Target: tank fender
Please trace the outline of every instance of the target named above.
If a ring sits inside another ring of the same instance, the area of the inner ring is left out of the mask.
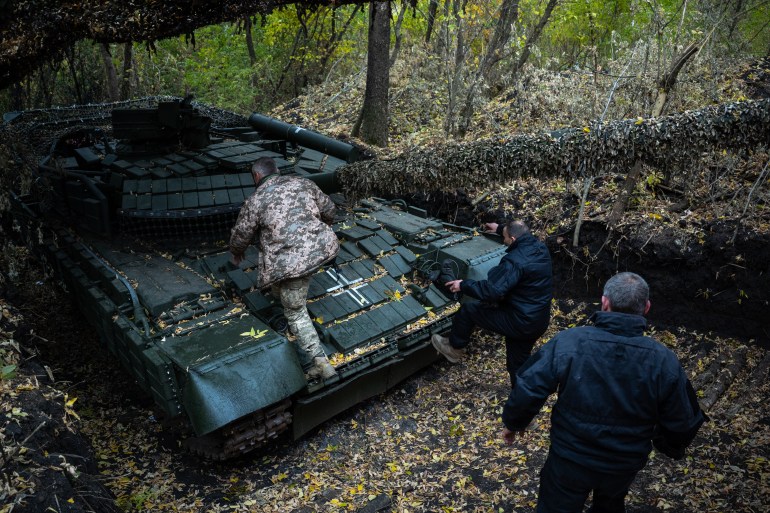
[[[196,434],[202,436],[224,426],[229,423],[287,398],[305,387],[307,383],[294,345],[260,321],[249,315],[195,331],[188,336],[168,337],[158,345],[168,358],[174,362],[181,393],[181,403]]]

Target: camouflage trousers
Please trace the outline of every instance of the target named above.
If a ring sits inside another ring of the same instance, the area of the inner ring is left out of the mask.
[[[274,296],[279,298],[289,325],[290,332],[296,336],[299,352],[300,360],[303,366],[311,365],[315,356],[325,356],[319,337],[310,317],[306,305],[310,277],[303,277],[294,279],[288,279],[273,285],[271,291]]]

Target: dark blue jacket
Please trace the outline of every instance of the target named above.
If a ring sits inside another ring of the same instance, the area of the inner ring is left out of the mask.
[[[561,332],[547,343],[524,364],[517,374],[515,385],[503,409],[503,422],[508,429],[515,431],[523,430],[538,412],[550,394],[558,390],[558,398],[551,414],[551,448],[561,457],[601,472],[636,471],[644,467],[652,447],[652,438],[661,436],[662,445],[682,453],[706,418],[699,405],[691,385],[675,354],[657,341],[643,335],[647,323],[642,316],[613,312],[597,312],[592,318],[594,326],[573,328]]]
[[[539,335],[547,328],[550,318],[550,307],[553,291],[552,266],[550,254],[545,244],[529,233],[520,237],[509,246],[498,265],[489,270],[486,280],[464,279],[461,284],[461,292],[478,300],[495,304],[500,308],[508,310],[523,330]]]

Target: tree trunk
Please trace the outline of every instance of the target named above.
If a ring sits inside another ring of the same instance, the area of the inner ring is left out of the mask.
[[[510,38],[511,26],[518,17],[519,0],[504,0],[501,6],[498,21],[486,52],[475,74],[468,87],[464,104],[460,114],[460,119],[458,124],[457,135],[463,137],[467,132],[474,109],[473,104],[477,87],[483,77],[488,80],[492,79],[492,70],[499,61],[504,57],[506,45]]]
[[[699,47],[696,43],[692,43],[673,62],[669,70],[659,83],[659,91],[652,112],[652,117],[659,117],[663,112],[668,94],[674,87],[678,74],[686,63],[697,51]],[[607,224],[610,229],[614,229],[620,221],[627,207],[628,201],[641,175],[642,168],[642,164],[641,160],[637,160],[628,174],[620,193],[616,200],[608,217]]]
[[[252,34],[252,26],[251,17],[247,16],[244,20],[244,26],[246,38],[246,44],[250,60],[250,63],[252,67],[256,64],[257,60]]]
[[[451,70],[451,76],[448,81],[448,95],[447,110],[445,118],[444,130],[446,135],[455,134],[456,119],[455,112],[457,107],[463,68],[467,49],[464,44],[463,29],[463,22],[460,11],[459,0],[453,0],[452,5],[453,12],[457,32],[454,59],[454,66]],[[444,29],[448,32],[448,28]]]
[[[435,45],[435,53],[444,59],[448,59],[451,46],[449,24],[450,6],[453,4],[454,0],[444,0],[443,8],[444,20],[440,27],[440,34]]]
[[[389,81],[390,6],[389,2],[378,2],[370,2],[369,15],[369,22],[367,76],[365,94],[362,110],[361,132],[360,136],[363,141],[382,147],[388,146],[388,138],[389,108],[388,103]]]
[[[512,71],[515,76],[523,67],[526,63],[531,53],[532,46],[537,42],[544,28],[548,22],[553,11],[558,4],[558,0],[549,0],[544,12],[535,28],[534,29],[527,39],[524,47]]]
[[[735,31],[738,25],[743,17],[744,0],[737,0],[733,8],[733,13],[732,17],[728,31],[728,38],[732,39]]]
[[[130,98],[132,93],[131,82],[131,77],[133,65],[133,45],[131,41],[124,44],[124,59],[120,95],[122,100],[126,100]]]
[[[308,55],[303,50],[298,61],[298,65],[293,74],[293,94],[295,97],[300,96],[302,91],[308,83],[308,77],[305,68]],[[312,41],[320,20],[307,10],[303,8],[306,19],[305,21],[298,17],[303,29],[304,41]],[[307,26],[307,21],[312,22],[312,27]]]
[[[427,22],[427,26],[425,38],[425,42],[426,44],[430,43],[431,36],[433,31],[438,5],[438,0],[430,0],[428,8]]]
[[[102,58],[104,65],[107,88],[107,94],[109,101],[114,102],[119,100],[120,96],[120,90],[118,80],[116,67],[115,66],[109,49],[109,45],[104,43],[99,45]]]
[[[24,110],[26,104],[24,99],[26,95],[23,87],[21,81],[13,84],[10,88],[11,94],[11,104],[12,110]]]
[[[394,27],[395,39],[394,47],[389,60],[389,66],[392,67],[397,59],[400,50],[402,39],[401,27],[406,10],[408,9],[407,0],[403,0],[403,3]]]
[[[306,28],[302,19],[298,5],[297,10],[298,10],[297,15],[300,25],[295,35],[291,51],[285,65],[282,70],[276,85],[274,91],[277,95],[291,67],[303,37],[303,32],[305,40],[307,36]]]
[[[505,57],[505,47],[510,39],[511,33],[511,27],[516,21],[518,17],[519,0],[503,0],[500,10],[498,21],[486,52],[480,66],[480,74],[488,81],[493,81],[492,71],[497,63]]]
[[[75,47],[71,47],[64,52],[65,58],[69,68],[77,104],[84,104],[82,87],[77,71],[77,56]]]
[[[324,75],[326,74],[326,67],[329,60],[338,47],[344,36],[351,24],[351,23],[356,17],[361,7],[361,6],[357,4],[340,30],[333,29],[328,43],[324,45],[324,49],[323,54],[320,60],[320,70],[319,74]]]

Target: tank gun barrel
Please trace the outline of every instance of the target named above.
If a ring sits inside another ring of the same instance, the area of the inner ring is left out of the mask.
[[[350,163],[359,159],[359,151],[355,146],[301,127],[284,122],[258,113],[253,113],[249,118],[249,123],[254,129],[272,137],[284,139],[333,156]]]

